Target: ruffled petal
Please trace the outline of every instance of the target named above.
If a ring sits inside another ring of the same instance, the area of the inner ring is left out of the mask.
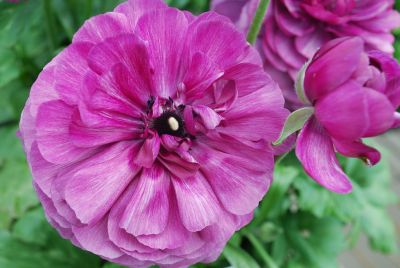
[[[323,128],[317,121],[315,118],[311,118],[301,131],[298,137],[296,149],[296,154],[308,175],[318,183],[331,191],[341,194],[345,194],[352,191],[352,185],[347,176],[342,170],[336,157],[332,141]]]
[[[223,70],[228,67],[230,67],[237,63],[237,59],[246,51],[247,44],[243,38],[243,34],[237,31],[232,24],[226,22],[221,20],[212,20],[210,21],[204,21],[197,24],[196,27],[191,26],[191,30],[188,34],[188,46],[190,49],[190,54],[193,55],[196,53],[201,52],[218,65]],[[204,40],[214,40],[211,42],[204,42]]]
[[[123,252],[114,245],[109,240],[107,230],[107,222],[106,218],[101,220],[95,224],[82,227],[73,227],[72,229],[75,236],[81,247],[82,247],[103,257],[110,259],[115,259],[123,255]]]
[[[185,15],[180,11],[173,9],[158,9],[158,10],[145,14],[138,20],[135,32],[139,37],[148,42],[148,50],[150,58],[153,59],[154,71],[153,76],[155,81],[154,85],[157,96],[165,98],[175,95],[177,83],[182,81],[182,73],[181,69],[182,55],[185,44],[184,42],[188,26],[188,22]]]
[[[90,149],[77,147],[72,144],[69,133],[69,128],[74,109],[61,101],[50,101],[40,106],[38,113],[36,122],[37,134],[37,140],[39,149],[44,158],[48,161],[57,164],[63,164],[77,161],[91,153]]]
[[[91,224],[96,222],[106,214],[114,204],[130,182],[136,175],[140,169],[130,164],[131,158],[131,153],[132,142],[121,142],[99,153],[83,162],[69,172],[62,175],[68,178],[65,185],[64,196],[67,203],[74,211],[81,222],[87,224]]]
[[[160,234],[164,231],[168,223],[169,205],[169,199],[168,195],[170,186],[170,176],[163,168],[156,164],[154,164],[151,169],[144,168],[138,180],[139,180],[138,184],[133,196],[128,204],[120,221],[119,226],[124,229],[129,233],[135,236],[142,235]]]
[[[362,159],[366,161],[369,165],[373,165],[377,164],[380,160],[381,159],[381,155],[379,151],[374,148],[371,147],[364,144],[363,144],[361,140],[350,141],[333,139],[333,142],[335,147],[337,151],[343,155],[350,157],[357,157]]]
[[[190,178],[183,179],[179,178],[173,178],[172,180],[178,203],[180,218],[188,231],[192,232],[197,232],[212,224],[216,223],[220,209],[219,203],[209,184],[202,174],[198,172],[197,175]]]
[[[130,32],[130,30],[127,18],[123,15],[118,13],[112,12],[107,13],[95,16],[87,20],[74,36],[73,42],[88,42],[96,44],[101,42],[110,37],[116,36],[116,35]]]
[[[61,53],[57,58],[57,64],[56,62],[54,77],[55,75],[55,88],[62,100],[67,103],[71,105],[75,105],[78,103],[80,95],[80,91],[85,75],[88,70],[88,65],[87,60],[89,52],[93,45],[91,43],[83,42],[74,43],[69,46],[64,50]]]
[[[177,204],[175,199],[170,192],[170,205],[167,225],[165,229],[162,233],[154,235],[145,235],[137,237],[138,241],[143,244],[152,248],[157,249],[163,250],[170,249],[176,249],[183,246],[187,243],[189,238],[192,234],[184,227],[181,220],[179,216],[179,212]]]
[[[237,145],[236,150],[240,146],[243,150],[247,149],[242,156],[238,156],[230,154],[229,148],[225,148],[218,144],[212,145],[219,147],[225,151],[221,151],[202,144],[208,140],[203,140],[203,143],[192,147],[192,154],[201,165],[201,171],[207,179],[217,197],[226,210],[237,215],[243,215],[248,213],[257,207],[259,202],[262,198],[268,189],[270,184],[272,175],[271,169],[273,159],[272,154],[264,159],[268,164],[260,165],[259,162],[253,161],[246,157],[246,151],[257,155],[257,151],[242,145]],[[228,146],[233,146],[234,143]]]
[[[158,155],[160,148],[161,140],[157,133],[153,135],[153,136],[146,139],[145,140],[138,151],[134,158],[133,162],[137,165],[142,166],[147,168],[151,168],[154,162]]]
[[[168,7],[164,1],[160,0],[129,0],[117,6],[114,11],[120,13],[124,14],[127,18],[131,29],[134,30],[139,19],[141,17],[146,13],[157,9],[161,9],[166,8]]]

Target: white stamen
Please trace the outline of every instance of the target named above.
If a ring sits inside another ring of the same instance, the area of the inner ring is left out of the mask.
[[[171,130],[176,131],[179,129],[179,123],[175,117],[172,116],[168,118],[168,123]]]

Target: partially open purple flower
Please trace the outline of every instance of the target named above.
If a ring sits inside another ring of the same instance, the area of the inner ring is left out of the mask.
[[[166,267],[185,267],[196,262],[209,262],[215,260],[232,234],[250,221],[252,213],[268,189],[272,179],[273,157],[271,142],[276,139],[288,113],[283,107],[284,101],[278,86],[264,73],[257,53],[225,17],[212,13],[205,13],[198,17],[166,6],[161,0],[133,0],[121,4],[112,12],[90,18],[75,35],[72,43],[46,66],[33,86],[21,119],[20,128],[24,145],[33,174],[35,187],[51,224],[76,245],[117,263],[135,267],[145,267],[156,264]]]
[[[336,0],[329,1],[325,0],[271,0],[269,6],[264,25],[264,30],[260,36],[259,44],[260,50],[265,58],[265,68],[280,85],[284,91],[285,97],[288,101],[294,104],[299,102],[293,90],[293,82],[299,70],[306,61],[313,56],[317,49],[328,41],[338,37],[357,36],[363,39],[367,50],[374,49],[389,53],[394,51],[393,47],[394,37],[390,32],[400,26],[400,16],[398,12],[393,10],[394,0],[365,0],[361,1],[351,0],[342,1]],[[258,4],[259,0],[213,0],[213,9],[231,18],[241,30],[247,30]]]
[[[368,164],[375,165],[380,159],[380,153],[375,149],[363,144],[361,138],[377,136],[394,127],[399,126],[400,121],[399,114],[395,111],[400,105],[400,65],[387,54],[379,51],[364,52],[364,45],[363,40],[357,37],[347,37],[333,40],[324,45],[315,55],[305,70],[304,81],[304,94],[310,104],[315,108],[315,112],[300,133],[297,142],[296,153],[308,174],[320,184],[333,191],[340,193],[346,193],[351,191],[351,184],[339,165],[335,154],[335,150],[345,156],[363,158]]]

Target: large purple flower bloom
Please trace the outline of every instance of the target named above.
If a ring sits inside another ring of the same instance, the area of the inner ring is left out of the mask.
[[[345,156],[363,158],[368,164],[375,165],[380,159],[380,153],[375,149],[363,144],[361,138],[377,136],[392,128],[400,126],[400,117],[396,110],[400,105],[400,65],[387,54],[379,51],[364,52],[364,44],[361,38],[353,37],[345,37],[330,41],[317,52],[305,70],[304,79],[304,95],[308,103],[315,107],[315,112],[300,132],[297,143],[296,153],[307,173],[319,183],[329,189],[339,193],[346,193],[351,191],[351,184],[339,165],[335,154],[335,150]]]
[[[78,246],[95,253],[106,259],[129,266],[146,267],[155,263],[165,267],[184,267],[199,261],[208,262],[215,260],[232,234],[251,220],[252,213],[268,189],[272,179],[273,161],[271,142],[277,138],[288,111],[283,108],[284,100],[278,86],[264,72],[257,52],[247,44],[244,37],[225,17],[212,13],[206,13],[198,17],[166,6],[161,0],[133,0],[121,4],[112,12],[90,18],[75,35],[72,43],[46,66],[33,86],[20,123],[21,134],[33,175],[34,185],[50,222],[62,235]]]
[[[312,0],[271,0],[267,13],[264,25],[264,30],[260,36],[259,44],[260,52],[265,56],[265,68],[276,81],[278,81],[284,91],[285,98],[292,103],[299,103],[293,90],[293,82],[299,70],[306,61],[313,56],[317,49],[328,41],[338,37],[353,36],[360,36],[365,41],[365,49],[369,50],[374,49],[389,53],[394,51],[392,44],[395,40],[390,31],[400,26],[400,14],[393,9],[394,0],[365,0],[361,1],[351,0],[342,1]],[[259,0],[213,0],[213,9],[231,18],[241,30],[247,30],[258,4]]]

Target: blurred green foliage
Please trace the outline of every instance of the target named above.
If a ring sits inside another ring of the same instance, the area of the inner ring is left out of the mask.
[[[121,266],[106,262],[91,254],[78,249],[62,238],[47,222],[32,187],[30,174],[21,145],[16,136],[20,114],[32,84],[45,64],[70,43],[74,33],[87,18],[113,9],[121,0],[30,0],[16,4],[0,1],[0,268],[44,268],[51,267],[72,268],[79,267],[98,268],[117,268]],[[384,253],[392,253],[397,250],[395,229],[387,211],[388,206],[397,202],[396,197],[391,191],[389,169],[385,160],[376,167],[368,168],[361,161],[354,159],[342,159],[342,163],[354,183],[354,193],[347,195],[338,195],[325,190],[310,179],[302,170],[294,155],[290,154],[275,170],[275,182],[255,213],[255,217],[252,223],[234,235],[221,256],[215,263],[207,265],[201,264],[194,265],[195,268],[211,267],[216,268],[231,266],[241,268],[269,267],[273,268],[282,267],[295,268],[299,267],[318,268],[338,267],[337,257],[341,252],[354,246],[361,234],[366,235],[373,250]],[[165,0],[171,5],[197,13],[207,10],[209,5],[208,0]],[[400,59],[400,30],[396,35],[396,56]],[[396,6],[400,9],[400,1],[396,1]]]

